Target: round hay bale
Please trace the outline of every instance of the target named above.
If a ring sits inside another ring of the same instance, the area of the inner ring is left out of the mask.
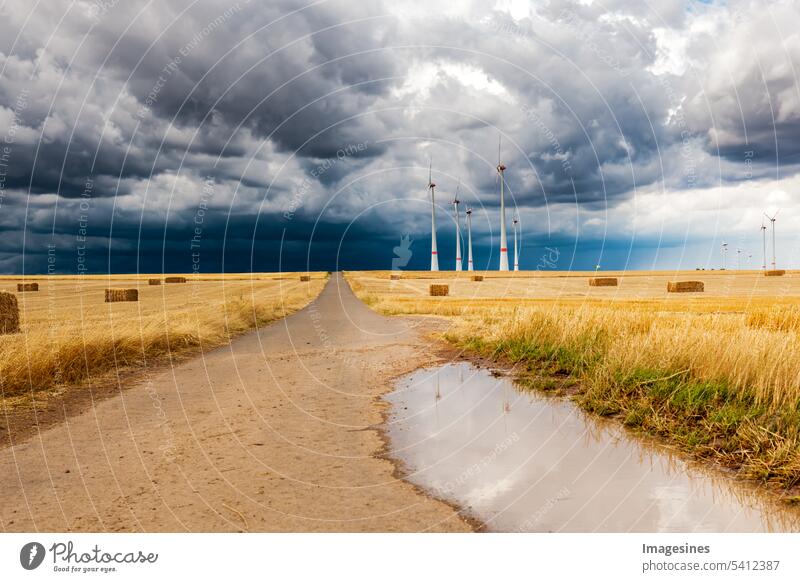
[[[400,280],[401,278],[400,274],[390,274],[390,280]]]
[[[174,276],[170,277],[166,277],[164,280],[165,283],[171,283],[169,284],[180,283],[186,283],[187,280],[186,277]]]
[[[449,296],[449,285],[439,284],[431,284],[429,290],[430,296]]]
[[[17,283],[17,292],[34,292],[39,291],[39,284],[34,282],[35,283]]]
[[[0,334],[5,334],[16,333],[20,331],[19,324],[19,311],[17,298],[14,294],[7,292],[0,292]]]
[[[777,276],[784,276],[785,274],[785,270],[768,270],[764,272],[764,275],[768,277]]]
[[[704,283],[701,281],[680,281],[678,282],[668,282],[667,287],[667,291],[676,293],[687,292],[704,292]]]
[[[310,276],[308,275],[301,275],[300,277],[300,281],[303,282],[309,282],[310,280]]]
[[[595,277],[589,279],[589,286],[596,287],[618,286],[618,279],[615,277]]]
[[[138,301],[138,289],[105,289],[105,302],[115,302]]]
[[[154,279],[152,278],[148,280],[148,284],[151,285],[161,285],[161,279]]]
[[[484,281],[484,276],[482,275],[473,275],[471,278],[471,280],[475,282],[479,282]]]

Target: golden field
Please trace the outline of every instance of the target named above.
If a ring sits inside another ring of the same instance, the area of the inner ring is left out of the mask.
[[[592,272],[574,272],[566,273],[549,271],[508,273],[490,272],[473,272],[486,278],[481,282],[472,282],[468,272],[401,272],[401,280],[389,280],[390,271],[350,272],[347,277],[354,285],[358,293],[380,311],[387,313],[437,313],[443,315],[457,315],[483,306],[496,307],[505,304],[517,307],[527,305],[576,307],[585,305],[612,306],[650,310],[692,312],[737,312],[771,306],[800,304],[800,272],[788,272],[784,277],[764,277],[760,271],[608,272],[599,272],[596,276],[620,278],[618,287],[590,287],[587,280],[596,274]],[[702,280],[705,284],[705,293],[667,293],[667,281]],[[437,283],[450,285],[450,295],[445,299],[428,297],[428,285]]]
[[[17,404],[45,391],[55,390],[122,369],[131,369],[225,344],[234,336],[302,308],[319,294],[328,275],[323,273],[312,273],[310,282],[300,282],[298,273],[278,274],[240,274],[205,276],[187,275],[187,283],[148,285],[149,278],[165,279],[159,275],[0,277],[0,290],[14,293],[18,299],[21,323],[21,333],[0,335],[0,387],[6,405]],[[107,288],[136,288],[140,299],[136,302],[105,303],[104,292]],[[17,283],[39,282],[39,292],[17,292]]]
[[[800,274],[790,271],[783,277],[765,277],[760,272],[726,271],[598,273],[619,278],[619,287],[589,287],[588,280],[595,273],[486,273],[484,282],[471,282],[467,273],[403,273],[400,280],[389,280],[389,273],[355,272],[347,274],[357,294],[375,309],[387,314],[426,314],[451,317],[455,323],[445,337],[454,344],[514,363],[533,385],[570,393],[583,408],[599,414],[614,416],[632,428],[660,436],[680,448],[738,471],[739,475],[773,483],[794,496],[800,483]],[[667,281],[700,280],[706,284],[704,293],[666,293]],[[428,297],[429,284],[449,284],[451,293],[446,297]]]

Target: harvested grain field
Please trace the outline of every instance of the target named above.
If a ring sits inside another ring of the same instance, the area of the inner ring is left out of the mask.
[[[18,293],[21,333],[10,336],[0,336],[0,387],[5,408],[27,406],[33,400],[42,401],[80,383],[104,378],[108,374],[142,367],[224,344],[233,336],[283,316],[304,306],[320,292],[328,276],[318,272],[309,282],[300,283],[296,274],[190,276],[187,284],[149,286],[149,275],[127,276],[42,277],[39,281],[39,293]],[[125,288],[137,291],[138,301],[105,302],[107,288]],[[14,292],[19,278],[1,277],[0,291]]]
[[[369,271],[348,273],[348,279],[362,299],[383,313],[435,313],[439,315],[453,315],[487,306],[553,306],[576,307],[587,305],[608,306],[623,305],[627,308],[666,311],[697,312],[742,312],[746,310],[796,304],[800,298],[800,272],[790,271],[781,278],[764,277],[762,271],[605,272],[601,275],[618,278],[618,286],[601,287],[589,286],[589,280],[598,275],[593,272],[577,273],[548,272],[482,273],[484,280],[479,286],[474,283],[469,272],[403,272],[401,280],[390,280],[390,272]],[[686,279],[703,281],[705,292],[694,295],[674,294],[667,291],[667,282]],[[449,286],[449,297],[434,299],[428,297],[430,284],[445,284]]]

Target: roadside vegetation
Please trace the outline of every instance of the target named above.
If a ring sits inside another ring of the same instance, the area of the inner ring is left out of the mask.
[[[735,471],[740,476],[773,485],[793,501],[800,486],[800,309],[794,306],[797,296],[785,293],[779,296],[656,299],[618,297],[604,301],[590,298],[534,301],[511,297],[494,300],[482,296],[437,298],[403,296],[380,290],[376,284],[351,276],[356,288],[373,307],[384,313],[431,314],[452,317],[455,323],[444,336],[452,344],[513,365],[530,386],[567,395],[586,411],[617,419],[631,429],[653,435],[690,454]],[[800,280],[781,282],[784,287],[792,283],[800,290]]]
[[[325,274],[312,274],[310,282],[300,282],[297,274],[275,275],[231,275],[211,277],[190,277],[187,283],[148,286],[148,276],[39,277],[39,292],[18,294],[21,323],[21,333],[0,335],[0,392],[7,407],[23,404],[112,373],[150,366],[226,344],[235,336],[270,322],[303,307],[320,293],[326,279]],[[104,289],[110,287],[139,288],[139,302],[104,303]],[[13,292],[20,278],[0,278],[0,289]]]

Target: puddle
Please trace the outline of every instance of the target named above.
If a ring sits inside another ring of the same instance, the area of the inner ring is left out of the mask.
[[[518,390],[510,379],[493,377],[489,371],[460,363],[415,372],[402,380],[396,391],[386,397],[393,407],[388,426],[392,455],[404,463],[409,481],[456,504],[487,525],[490,531],[563,532],[728,532],[800,531],[798,512],[780,506],[751,488],[713,471],[707,471],[686,462],[664,449],[631,436],[615,423],[589,418],[570,402]]]

